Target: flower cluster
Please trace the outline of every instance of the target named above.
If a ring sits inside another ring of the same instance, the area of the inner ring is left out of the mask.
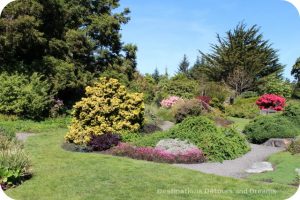
[[[165,150],[157,148],[149,147],[136,147],[131,145],[127,143],[121,143],[117,146],[112,148],[110,151],[113,155],[120,156],[126,156],[135,159],[151,161],[157,162],[172,163],[195,163],[204,162],[205,158],[203,152],[197,148],[192,148],[182,153],[175,154]]]
[[[162,103],[160,103],[162,107],[166,108],[170,108],[180,100],[184,100],[181,98],[176,96],[172,96],[170,97],[165,99],[160,102]]]
[[[263,110],[272,109],[272,110],[281,111],[283,110],[285,106],[286,100],[285,98],[274,94],[266,94],[262,96],[256,101],[256,103],[262,111]]]

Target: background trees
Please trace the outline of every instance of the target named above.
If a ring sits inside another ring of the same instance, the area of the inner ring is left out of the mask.
[[[9,74],[17,73],[31,76],[34,72],[45,76],[44,77],[51,85],[51,91],[57,99],[59,98],[71,104],[82,96],[84,87],[88,85],[92,80],[105,70],[115,70],[126,75],[129,80],[133,78],[133,74],[136,70],[136,56],[137,46],[130,44],[122,44],[120,31],[122,25],[126,24],[129,20],[129,9],[125,9],[120,11],[115,11],[119,6],[119,0],[103,0],[99,1],[87,0],[75,0],[65,1],[55,0],[51,1],[35,0],[20,0],[9,5],[4,11],[0,20],[0,72],[6,72]]]
[[[201,53],[201,54],[205,60],[206,73],[210,80],[217,81],[223,81],[226,83],[239,94],[242,92],[255,88],[259,79],[274,73],[280,77],[283,67],[279,62],[277,51],[273,49],[270,43],[266,40],[264,40],[263,36],[260,32],[260,29],[255,25],[248,28],[243,22],[235,27],[235,29],[227,32],[225,37],[217,36],[218,43],[211,46],[212,52],[208,54]]]

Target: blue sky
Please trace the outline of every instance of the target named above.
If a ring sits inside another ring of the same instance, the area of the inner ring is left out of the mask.
[[[279,51],[280,60],[282,64],[286,65],[284,74],[286,78],[291,78],[290,74],[291,68],[297,58],[300,57],[300,17],[295,7],[283,0],[121,0],[121,7],[130,7],[131,13],[131,21],[123,27],[122,33],[123,37],[123,41],[133,43],[138,46],[138,69],[143,73],[152,73],[156,66],[162,74],[167,66],[170,75],[176,72],[178,65],[185,53],[188,56],[190,63],[194,63],[200,50],[206,53],[210,51],[210,44],[215,43],[217,33],[224,37],[225,32],[235,27],[239,22],[243,21],[250,26],[256,24],[261,27],[261,31],[266,39],[272,43],[274,48]]]

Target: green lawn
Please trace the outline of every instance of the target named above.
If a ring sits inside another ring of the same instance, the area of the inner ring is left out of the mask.
[[[242,131],[243,131],[246,125],[248,125],[251,120],[252,119],[239,118],[231,117],[227,118],[235,123],[233,124],[232,125],[232,126],[237,128],[237,130]]]
[[[299,183],[299,180],[297,180],[297,174],[295,171],[296,168],[300,168],[300,154],[294,155],[292,155],[288,152],[284,152],[276,154],[275,154],[270,157],[269,160],[275,167],[275,171],[259,174],[253,175],[249,177],[247,179],[264,181],[286,184],[292,184]]]
[[[79,199],[86,200],[111,200],[109,199],[122,200],[127,199],[134,200],[147,199],[151,200],[186,199],[258,199],[265,199],[280,200],[288,198],[295,192],[297,188],[278,184],[272,184],[227,178],[204,174],[194,171],[179,168],[166,164],[159,164],[98,154],[88,153],[90,154],[68,152],[63,150],[60,146],[63,141],[63,137],[67,130],[65,129],[59,129],[55,132],[43,133],[30,137],[26,143],[25,148],[32,160],[34,175],[32,179],[27,181],[17,188],[11,189],[6,192],[10,197],[20,200],[26,199],[31,200],[42,200],[46,199],[61,200],[75,200]],[[188,192],[182,195],[183,190]],[[173,191],[173,194],[167,194]]]

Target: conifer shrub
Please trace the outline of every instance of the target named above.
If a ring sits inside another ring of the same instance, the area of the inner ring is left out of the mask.
[[[128,93],[124,85],[122,85],[115,79],[103,77],[91,87],[90,86],[86,88],[86,97],[75,104],[72,114],[73,117],[71,126],[69,127],[69,131],[65,137],[66,141],[73,143],[86,145],[90,142],[92,135],[96,136],[108,133],[119,133],[121,134],[127,132],[136,132],[143,126],[144,120],[144,108],[145,110],[142,93]]]

